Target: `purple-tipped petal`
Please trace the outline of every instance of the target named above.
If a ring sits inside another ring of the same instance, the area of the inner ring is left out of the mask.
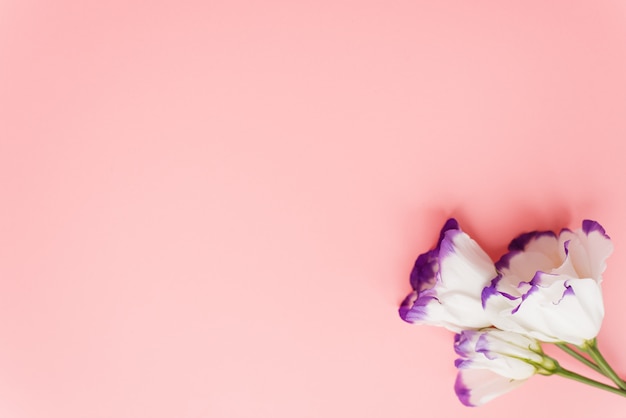
[[[454,348],[455,352],[459,355],[465,357],[467,357],[475,350],[471,341],[471,337],[474,331],[462,331],[455,335]]]
[[[455,350],[460,357],[455,361],[455,365],[459,371],[455,383],[455,392],[463,404],[469,406],[477,406],[513,389],[537,373],[537,364],[541,364],[542,356],[538,355],[536,350],[540,350],[540,346],[535,339],[515,333],[503,331],[495,328],[487,328],[477,331],[463,331],[455,337]]]
[[[569,254],[569,247],[571,240],[566,240],[563,244],[564,252],[566,256],[566,258]]]
[[[526,247],[530,242],[539,238],[543,236],[549,236],[556,237],[555,233],[551,231],[531,231],[533,232],[524,233],[520,235],[511,241],[508,247],[508,251],[524,251]]]
[[[440,242],[439,253],[439,258],[441,259],[450,256],[456,252],[456,248],[454,240],[457,235],[464,234],[459,230],[450,230],[445,233],[443,240]]]
[[[521,296],[521,300],[520,302],[511,312],[512,315],[516,314],[522,306],[528,297],[539,290],[539,287],[536,285],[531,285],[529,289]]]
[[[436,296],[418,295],[418,291],[414,291],[405,298],[399,309],[399,314],[402,319],[407,322],[412,323],[423,321],[428,317],[427,306],[431,303],[438,303]]]
[[[494,296],[500,293],[497,289],[497,285],[499,281],[500,281],[502,277],[499,273],[491,282],[489,286],[483,288],[481,295],[481,300],[483,309],[485,309],[487,301],[490,297]]]
[[[460,231],[461,229],[456,219],[452,218],[449,218],[441,229],[437,247],[438,248],[444,237],[446,232],[450,230],[458,230]]]
[[[472,369],[459,370],[454,387],[456,395],[463,405],[472,407],[481,405],[516,388],[525,382],[525,380],[515,380],[499,375],[488,370]]]
[[[464,384],[463,380],[462,375],[458,372],[455,382],[454,389],[457,396],[461,403],[466,406],[470,407],[479,406],[471,403],[471,391],[469,387]]]
[[[611,238],[607,235],[605,230],[598,222],[591,220],[585,219],[587,220],[583,220],[582,225],[582,229],[585,234],[588,235],[592,232],[598,232],[606,238],[609,239]]]
[[[483,333],[478,339],[476,343],[475,350],[478,353],[482,353],[486,358],[490,360],[494,360],[498,356],[496,354],[491,352],[489,348],[489,334]]]
[[[438,259],[438,250],[432,250],[418,256],[410,275],[410,283],[413,289],[419,292],[425,289],[430,288],[434,285],[436,274],[439,270]]]
[[[509,250],[511,251],[507,253],[500,258],[495,264],[496,269],[499,271],[509,268],[511,259],[520,253],[521,253],[521,250]]]
[[[418,292],[414,291],[407,296],[403,301],[400,306],[399,311],[400,316],[404,321],[412,323],[412,321],[407,320],[407,316],[411,310],[414,304],[418,297]]]
[[[413,292],[405,298],[399,309],[400,318],[408,322],[442,326],[455,332],[465,329],[475,329],[489,326],[490,323],[480,305],[479,295],[483,288],[496,273],[493,263],[489,257],[474,240],[461,231],[455,219],[449,219],[442,229],[439,242],[435,248],[419,256],[416,261],[410,277]]]
[[[453,218],[449,218],[442,228],[440,234],[436,247],[428,252],[422,254],[417,258],[411,273],[410,276],[410,283],[413,289],[419,292],[425,289],[431,288],[434,284],[436,276],[439,270],[439,262],[440,250],[442,243],[446,237],[448,231],[461,231],[458,222]]]
[[[462,369],[471,367],[471,360],[466,359],[462,358],[457,358],[456,360],[455,358],[454,364],[457,369]]]
[[[556,239],[548,238],[533,241],[510,263],[510,267],[499,271],[501,278],[483,291],[483,302],[485,311],[493,325],[500,329],[530,336],[544,342],[563,342],[580,346],[597,336],[603,317],[602,295],[600,285],[601,275],[605,268],[605,261],[612,249],[612,244],[599,228],[589,224],[586,229],[591,232],[563,230]],[[505,297],[503,290],[511,293],[515,298]]]
[[[530,232],[524,233],[513,239],[510,243],[508,247],[508,251],[523,251],[525,247],[530,240],[534,238],[538,231],[532,231]]]

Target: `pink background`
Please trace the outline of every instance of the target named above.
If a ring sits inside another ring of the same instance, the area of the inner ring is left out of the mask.
[[[606,318],[600,338],[601,347],[620,373],[626,374],[625,292],[626,260],[626,3],[622,1],[237,1],[56,1],[3,0],[0,4],[0,405],[0,417],[90,418],[181,417],[384,417],[404,416],[467,417],[587,416],[624,417],[625,399],[555,377],[535,377],[520,389],[479,409],[461,407],[452,390],[455,374],[451,332],[405,324],[397,317],[397,306],[409,290],[408,275],[416,255],[432,246],[443,221],[452,214],[497,259],[512,236],[528,229],[577,227],[585,217],[601,221],[617,247],[605,276]]]

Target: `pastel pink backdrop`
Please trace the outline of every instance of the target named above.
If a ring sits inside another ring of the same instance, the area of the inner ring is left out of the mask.
[[[58,1],[6,0],[0,4],[0,378],[0,416],[21,418],[250,417],[381,417],[404,416],[467,417],[585,416],[624,417],[626,402],[622,398],[558,378],[536,377],[519,389],[479,409],[464,408],[455,398],[452,335],[445,330],[404,324],[395,309],[409,290],[408,275],[416,255],[432,246],[441,223],[452,214],[497,259],[512,236],[527,229],[576,227],[584,217],[601,221],[617,247],[605,275],[606,317],[599,343],[619,372],[626,375],[626,305],[626,163],[626,4],[621,1],[439,1],[177,1]]]

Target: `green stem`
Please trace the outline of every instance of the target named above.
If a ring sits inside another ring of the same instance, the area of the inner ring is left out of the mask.
[[[602,355],[597,347],[597,343],[596,339],[588,341],[585,345],[585,350],[603,371],[605,375],[611,379],[619,388],[626,391],[626,382],[620,378],[617,374],[611,367],[606,360]]]
[[[557,343],[556,346],[595,371],[600,374],[605,375],[604,371],[596,364],[579,353],[564,343]]]
[[[558,368],[554,373],[554,374],[586,384],[609,392],[617,394],[621,396],[626,397],[626,391],[613,387],[578,374],[562,368]]]

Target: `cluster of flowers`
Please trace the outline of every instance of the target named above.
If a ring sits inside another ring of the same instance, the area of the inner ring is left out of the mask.
[[[606,267],[606,260],[613,250],[613,245],[602,226],[595,221],[585,220],[579,230],[564,229],[558,234],[550,231],[525,233],[514,239],[509,246],[509,252],[494,264],[484,250],[462,230],[455,219],[449,219],[443,227],[436,247],[418,257],[410,276],[412,291],[402,303],[399,312],[402,319],[411,323],[442,326],[456,333],[454,347],[459,357],[455,363],[458,373],[455,385],[456,394],[462,403],[469,406],[480,405],[517,387],[535,374],[559,375],[626,396],[626,384],[608,364],[597,348],[596,340],[604,315],[601,287],[602,275]],[[604,384],[565,369],[542,351],[541,343],[553,343],[594,370],[610,378],[616,386]]]

